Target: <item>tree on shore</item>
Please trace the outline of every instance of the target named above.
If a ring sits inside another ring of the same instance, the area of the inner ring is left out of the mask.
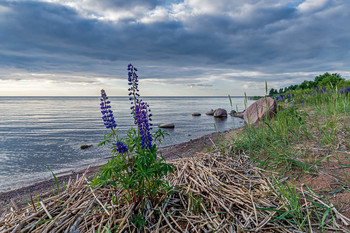
[[[277,89],[272,88],[269,93],[269,96],[273,96],[279,94],[283,94],[287,92],[288,91],[301,90],[314,89],[317,87],[337,88],[339,89],[343,87],[347,87],[350,86],[350,80],[346,80],[342,78],[340,74],[336,73],[331,74],[327,72],[326,73],[319,75],[314,78],[314,81],[308,80],[304,80],[301,84],[297,85],[291,85],[283,89],[281,87],[277,93]]]

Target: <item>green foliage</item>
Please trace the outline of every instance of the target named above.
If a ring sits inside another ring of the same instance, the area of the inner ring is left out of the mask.
[[[278,94],[278,93],[277,89],[271,88],[269,92],[269,96],[273,96],[277,94]]]
[[[331,204],[325,205],[322,203],[329,203],[329,201],[325,200],[320,196],[314,193],[310,188],[306,186],[308,193],[310,193],[317,196],[320,201],[315,201],[318,199],[311,198],[303,193],[298,192],[294,184],[290,184],[287,182],[282,182],[275,178],[272,185],[272,189],[280,201],[284,206],[277,208],[272,207],[263,209],[277,213],[272,216],[274,220],[272,221],[282,221],[289,222],[297,226],[301,232],[313,232],[313,221],[317,220],[318,224],[319,223],[317,227],[323,232],[325,231],[325,226],[327,221],[334,220],[336,215],[332,209],[327,206],[332,206]]]
[[[136,227],[137,228],[139,229],[143,227],[146,223],[144,215],[140,214],[136,215],[133,215],[133,219],[132,217],[131,221]]]
[[[59,184],[58,180],[56,176],[49,166],[47,164],[46,166],[47,168],[51,173],[55,181],[56,187],[55,187],[59,200],[59,205],[61,205],[61,200],[60,195]]]
[[[194,212],[196,214],[201,213],[203,210],[202,206],[203,204],[202,200],[200,195],[189,191],[184,193],[187,198],[188,196],[189,204],[190,211]]]
[[[313,173],[312,166],[298,159],[295,152],[292,150],[286,150],[291,142],[296,142],[311,136],[307,129],[305,122],[307,115],[305,112],[301,111],[295,106],[284,108],[280,106],[279,107],[278,111],[273,120],[264,119],[262,124],[257,127],[248,127],[234,140],[233,149],[236,151],[244,151],[261,167],[273,170],[280,169],[282,173],[292,169],[298,169],[307,171],[309,173]]]
[[[341,80],[345,80],[339,76],[341,75],[333,74],[331,75],[329,75],[323,78],[322,81],[321,81],[317,84],[322,87],[322,86],[329,87],[335,88],[334,87],[338,86],[338,84]]]
[[[335,76],[336,77],[341,78],[341,75],[336,73],[330,74],[327,72],[321,75],[316,76],[314,80],[316,84],[318,84],[324,80],[325,79],[331,76]]]
[[[102,88],[101,93],[101,108],[102,118],[107,129],[111,130],[110,134],[104,136],[104,140],[98,146],[110,145],[113,157],[107,164],[100,169],[100,173],[94,176],[90,181],[90,185],[95,188],[99,188],[103,186],[112,186],[114,190],[123,189],[122,198],[127,201],[131,201],[142,205],[149,200],[154,204],[158,204],[158,202],[171,188],[164,177],[173,172],[174,166],[166,163],[163,157],[157,158],[158,147],[164,137],[164,133],[160,130],[151,134],[150,122],[152,114],[149,114],[148,104],[139,99],[138,88],[138,77],[135,72],[137,70],[132,64],[128,64],[128,69],[129,94],[132,105],[132,113],[137,130],[133,128],[129,129],[126,138],[120,138],[117,133],[117,127],[106,92]],[[108,198],[109,204],[118,202],[117,197],[112,197],[112,203]]]
[[[341,79],[337,84],[337,88],[339,89],[345,87],[349,87],[350,85],[350,80]]]
[[[278,169],[283,173],[293,169],[299,169],[308,173],[314,173],[316,165],[319,161],[311,165],[299,158],[304,156],[302,151],[297,151],[292,145],[301,142],[305,139],[314,138],[309,131],[312,128],[305,123],[307,119],[313,121],[314,130],[316,129],[318,133],[316,140],[322,145],[333,148],[337,145],[338,119],[338,115],[342,113],[350,114],[350,94],[341,94],[336,88],[317,92],[311,89],[300,89],[290,92],[291,99],[288,99],[289,103],[288,108],[283,105],[278,105],[278,111],[273,120],[270,121],[266,119],[257,127],[248,127],[234,142],[233,150],[238,151],[245,151],[260,167],[272,170]],[[312,118],[304,111],[298,108],[297,104],[301,104],[305,106],[312,106],[314,110]],[[326,80],[327,77],[321,80]]]
[[[350,80],[346,80],[342,78],[340,74],[336,73],[331,74],[327,72],[326,73],[316,76],[313,81],[308,80],[304,80],[301,84],[297,85],[291,85],[287,87],[283,88],[280,88],[278,92],[277,89],[271,88],[268,96],[272,97],[274,96],[283,94],[289,91],[304,90],[312,90],[316,88],[316,86],[320,87],[334,88],[338,88],[350,86]]]
[[[312,81],[308,81],[306,80],[300,84],[298,88],[301,89],[308,89],[315,88],[317,85],[317,83]]]
[[[149,199],[154,202],[157,202],[161,195],[169,191],[171,187],[162,178],[173,172],[174,165],[165,163],[164,158],[157,159],[157,153],[158,149],[156,145],[153,145],[152,148],[142,148],[140,135],[138,133],[135,129],[131,128],[128,132],[126,140],[124,139],[125,143],[129,148],[128,152],[121,154],[118,153],[114,145],[111,141],[111,137],[115,137],[119,142],[120,140],[113,130],[112,133],[106,137],[102,144],[111,143],[112,145],[112,151],[114,155],[114,158],[108,161],[106,165],[101,168],[100,174],[92,179],[90,185],[96,187],[111,185],[117,188],[120,187],[127,191],[126,199],[139,202],[143,202]],[[153,134],[154,141],[159,142],[159,144],[164,136],[163,131],[159,130]]]

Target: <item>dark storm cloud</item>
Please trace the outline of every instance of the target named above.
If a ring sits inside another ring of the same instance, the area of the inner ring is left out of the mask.
[[[80,4],[78,0],[73,8],[66,5],[32,1],[11,1],[0,3],[0,69],[16,69],[30,72],[57,73],[85,73],[93,76],[106,77],[121,77],[125,75],[125,67],[128,62],[134,62],[142,69],[144,78],[163,80],[172,79],[172,83],[182,82],[179,78],[198,79],[199,81],[206,77],[212,77],[225,80],[260,81],[296,80],[301,78],[307,78],[308,74],[337,70],[342,71],[350,71],[347,65],[350,61],[350,31],[347,26],[350,19],[348,11],[350,3],[346,1],[330,0],[316,8],[298,9],[296,4],[287,4],[282,1],[278,4],[265,4],[261,1],[234,1],[222,1],[224,7],[197,13],[188,7],[179,13],[169,9],[172,3],[186,4],[179,1],[111,1],[107,0],[97,1],[90,0]],[[118,15],[130,10],[130,14],[113,21],[113,12]],[[111,12],[110,19],[100,19],[107,10]],[[150,16],[155,11],[161,19],[154,19]],[[12,77],[0,73],[0,79]],[[198,86],[209,85],[205,83],[193,83]],[[164,17],[161,10],[168,12]],[[204,0],[203,5],[210,3]]]

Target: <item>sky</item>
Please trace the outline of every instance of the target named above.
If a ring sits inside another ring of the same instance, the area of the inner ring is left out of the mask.
[[[108,95],[119,96],[128,95],[127,66],[130,62],[137,68],[140,81],[140,93],[145,96],[222,96],[263,95],[265,91],[265,80],[270,88],[278,88],[300,83],[304,80],[313,80],[315,76],[328,72],[341,74],[344,79],[350,79],[350,1],[345,0],[162,0],[0,0],[0,96],[98,96],[101,88],[105,89]]]

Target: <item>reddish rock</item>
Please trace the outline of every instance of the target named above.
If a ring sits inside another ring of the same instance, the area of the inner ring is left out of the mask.
[[[263,119],[267,116],[269,118],[273,117],[277,110],[277,105],[275,100],[269,97],[265,97],[267,98],[262,98],[258,100],[248,107],[244,114],[243,118],[247,124],[254,124]]]
[[[214,113],[214,117],[227,117],[227,111],[225,109],[219,108],[217,109],[216,109]]]

